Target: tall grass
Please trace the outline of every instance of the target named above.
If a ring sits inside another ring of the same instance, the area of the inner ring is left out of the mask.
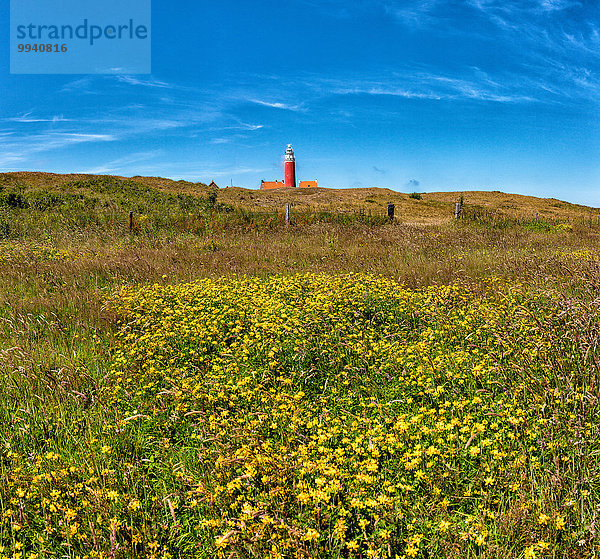
[[[285,285],[285,279],[298,273],[325,274],[365,273],[390,279],[409,290],[461,284],[479,306],[490,278],[501,278],[516,312],[541,338],[554,342],[541,357],[525,356],[513,361],[508,331],[497,330],[498,337],[478,347],[467,330],[460,344],[496,359],[504,375],[489,381],[522,383],[523,398],[540,397],[540,418],[550,417],[537,449],[526,451],[542,458],[544,467],[535,471],[522,467],[519,499],[504,495],[498,518],[486,525],[488,545],[495,536],[495,547],[461,539],[458,527],[452,537],[433,539],[420,556],[543,557],[598,557],[597,517],[600,498],[598,410],[598,314],[600,258],[594,224],[576,223],[566,227],[547,219],[522,222],[466,212],[462,221],[427,226],[409,225],[362,213],[292,212],[291,224],[285,225],[283,211],[254,211],[232,208],[208,197],[181,197],[132,184],[87,180],[60,192],[11,186],[2,193],[0,215],[0,515],[5,519],[0,530],[0,557],[60,554],[70,557],[90,555],[109,557],[185,555],[183,541],[195,540],[197,556],[216,554],[210,525],[191,533],[181,519],[186,517],[170,493],[180,491],[188,473],[177,469],[179,461],[214,484],[208,459],[198,460],[211,443],[231,449],[229,441],[209,442],[199,426],[203,449],[166,448],[133,420],[125,438],[110,429],[125,417],[105,399],[116,351],[115,335],[124,329],[123,314],[106,303],[124,286],[176,285],[201,279],[249,275]],[[119,464],[122,482],[142,488],[148,500],[144,547],[133,547],[111,523],[112,506],[107,501],[103,525],[91,518],[79,523],[88,540],[48,539],[16,492],[27,489],[27,456],[41,457],[52,473],[86,461],[100,473],[107,492],[115,481],[113,450],[102,453],[105,446],[116,447],[113,438],[138,453]],[[382,308],[361,298],[362,320],[379,329]],[[269,554],[259,541],[237,548],[233,541],[227,552],[239,557]],[[323,369],[324,356],[315,345],[301,371],[308,376]],[[552,508],[551,524],[558,516],[570,519],[568,526],[560,529],[539,522],[540,503]],[[327,556],[313,541],[311,532],[304,545],[309,556]],[[532,535],[555,538],[549,551],[538,546]],[[340,549],[338,557],[367,556],[367,550]],[[394,545],[400,556],[407,553],[408,531]],[[46,540],[25,548],[14,547],[39,535]],[[449,317],[453,309],[440,306],[436,321]],[[126,464],[144,464],[140,478]],[[134,211],[134,229],[128,230],[128,211]],[[366,374],[363,362],[356,361],[356,374]],[[561,451],[543,447],[556,441]],[[150,536],[163,538],[155,549]],[[229,475],[226,463],[217,475]],[[203,368],[202,355],[192,366]],[[511,314],[501,318],[511,328]],[[540,376],[540,359],[548,372]],[[482,396],[474,386],[471,397]],[[319,324],[304,324],[311,331]]]

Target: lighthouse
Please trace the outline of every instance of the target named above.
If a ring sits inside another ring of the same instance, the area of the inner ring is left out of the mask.
[[[293,149],[290,143],[288,145],[285,153],[284,176],[284,181],[267,181],[261,180],[260,188],[261,190],[274,189],[289,187],[293,188],[297,187],[295,169],[295,158]],[[317,181],[315,180],[303,181],[299,181],[298,186],[300,188],[317,188]]]
[[[296,187],[295,162],[294,152],[291,145],[289,143],[285,153],[285,180],[284,187]]]

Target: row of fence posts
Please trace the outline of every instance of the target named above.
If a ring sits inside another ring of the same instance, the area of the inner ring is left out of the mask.
[[[387,215],[390,221],[393,221],[395,212],[395,205],[391,203],[387,203]],[[285,225],[289,227],[290,219],[290,204],[286,202],[285,207]]]
[[[391,203],[387,203],[387,216],[390,221],[394,221],[395,211],[395,204]],[[461,219],[463,200],[456,202],[454,216],[456,220]],[[285,203],[285,222],[286,228],[290,223],[290,203]],[[133,211],[129,211],[129,231],[133,233],[134,226]],[[600,225],[600,216],[596,215],[596,225]],[[536,212],[534,221],[538,223],[539,217],[539,213]],[[590,215],[590,223],[593,223],[592,218]],[[585,223],[585,217],[582,218],[584,225]]]
[[[516,218],[516,223],[525,223],[533,221],[534,223],[538,223],[540,220],[539,212],[536,212],[534,218]],[[455,206],[455,219],[460,219],[462,210],[462,202],[457,202]],[[546,218],[548,221],[556,223],[557,222],[564,222],[564,219],[560,219]],[[598,227],[600,224],[600,215],[596,215],[595,223]],[[589,217],[589,225],[592,226],[594,222],[593,216],[591,214]],[[580,219],[582,219],[582,224],[585,225],[587,220],[588,219],[584,216]],[[569,219],[568,221],[575,222],[579,220],[575,219],[573,220]]]
[[[395,211],[395,204],[391,203],[387,203],[387,216],[390,221],[394,221]],[[285,225],[289,227],[290,219],[290,204],[286,202],[285,207]],[[129,232],[133,232],[134,228],[134,215],[133,211],[130,211],[128,224],[129,228]],[[456,219],[460,218],[461,203],[456,203],[456,211],[455,215]]]

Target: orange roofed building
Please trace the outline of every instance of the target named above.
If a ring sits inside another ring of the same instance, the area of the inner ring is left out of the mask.
[[[295,156],[291,144],[288,144],[285,154],[285,181],[267,181],[261,180],[261,189],[295,188],[296,188],[295,161]],[[314,181],[300,181],[298,185],[299,188],[317,188],[317,180]]]
[[[285,186],[284,182],[282,181],[267,181],[261,180],[261,184],[260,188],[263,189],[269,189],[284,188]]]
[[[271,189],[284,188],[285,186],[284,181],[267,181],[261,180],[261,184],[260,189]],[[297,188],[317,188],[317,180],[313,181],[300,181]]]

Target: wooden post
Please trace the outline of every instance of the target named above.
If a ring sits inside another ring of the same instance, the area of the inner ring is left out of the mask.
[[[391,222],[394,219],[395,205],[391,203],[388,203],[387,206],[387,215]]]
[[[129,214],[129,231],[132,232],[133,230],[133,211],[130,211]]]
[[[461,215],[462,205],[460,202],[456,202],[455,209],[455,219],[460,219]]]
[[[289,226],[290,213],[289,210],[289,203],[286,203],[285,206],[285,223],[286,227]]]

